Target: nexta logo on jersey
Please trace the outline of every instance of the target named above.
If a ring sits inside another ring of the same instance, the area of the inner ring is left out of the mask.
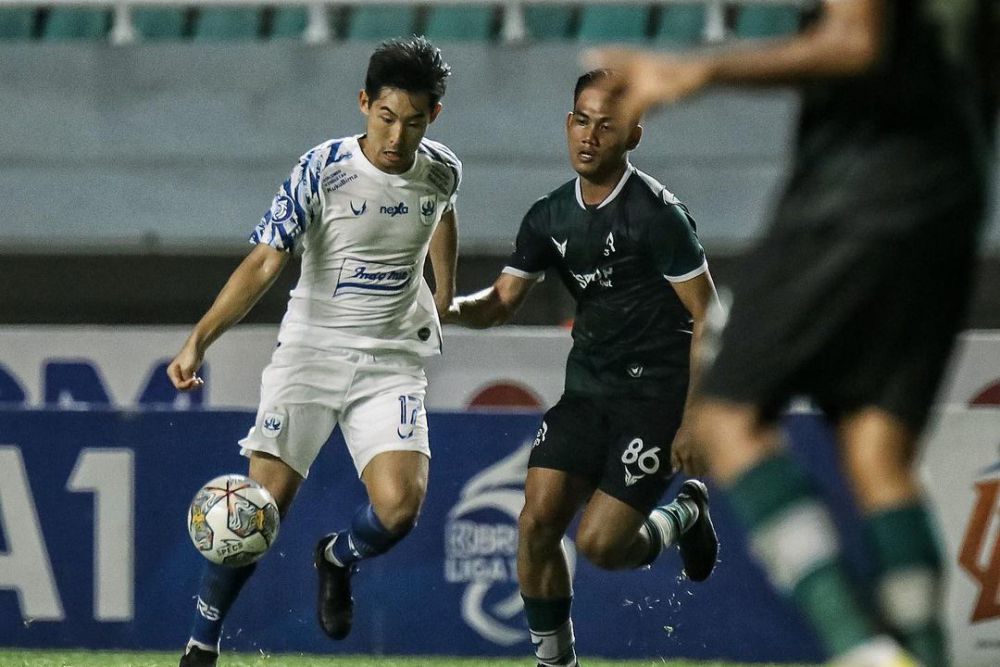
[[[526,443],[512,454],[480,472],[466,482],[456,503],[448,513],[444,536],[445,546],[444,576],[447,584],[464,585],[460,611],[463,621],[482,637],[496,644],[509,647],[529,639],[523,619],[519,618],[524,606],[518,587],[516,568],[517,542],[517,520],[524,503],[523,486],[531,444]],[[563,538],[571,579],[575,570],[575,548],[569,538]]]
[[[279,195],[273,201],[271,209],[271,222],[282,222],[290,218],[294,209],[292,200],[287,195]]]
[[[356,259],[346,259],[343,264],[335,291],[334,296],[345,293],[357,294],[382,295],[398,294],[406,289],[414,274],[414,266],[396,266]]]
[[[1000,618],[1000,534],[990,528],[1000,519],[1000,462],[983,471],[992,478],[976,482],[977,501],[972,510],[959,553],[959,565],[979,586],[979,594],[969,620],[974,623]]]
[[[402,214],[409,214],[409,209],[403,202],[399,202],[397,205],[381,206],[380,209],[380,213],[391,217],[395,217]]]

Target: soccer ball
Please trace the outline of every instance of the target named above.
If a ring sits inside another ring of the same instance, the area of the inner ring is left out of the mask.
[[[204,485],[195,495],[188,512],[188,532],[195,546],[201,554],[213,563],[236,567],[253,563],[264,555],[276,538],[280,522],[278,509],[274,498],[264,487],[247,477],[237,474],[230,474],[216,477]]]

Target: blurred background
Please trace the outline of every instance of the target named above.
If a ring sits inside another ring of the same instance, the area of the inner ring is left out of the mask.
[[[417,32],[439,45],[453,70],[442,113],[427,135],[452,147],[466,167],[458,205],[460,225],[459,293],[491,284],[509,252],[521,218],[535,199],[573,177],[568,165],[564,126],[583,47],[606,42],[681,50],[794,34],[811,3],[767,0],[354,2],[345,0],[287,2],[132,0],[0,0],[0,544],[0,646],[158,648],[181,647],[199,563],[181,528],[186,502],[203,480],[244,466],[232,444],[251,425],[259,378],[298,268],[293,263],[245,321],[212,349],[204,393],[178,398],[162,369],[248,249],[247,238],[300,154],[326,139],[364,131],[357,101],[370,51],[381,40]],[[437,474],[416,544],[374,564],[381,599],[438,605],[401,626],[390,603],[366,610],[344,651],[440,653],[524,655],[527,644],[504,534],[513,525],[518,497],[467,511],[461,501],[478,493],[515,491],[539,412],[559,397],[573,304],[557,279],[539,284],[510,329],[490,333],[446,331],[446,355],[431,367],[429,399]],[[942,425],[929,436],[928,478],[947,530],[954,581],[948,607],[961,665],[1000,665],[1000,613],[995,596],[1000,547],[995,525],[1000,416],[1000,270],[1000,226],[994,209],[982,246],[976,290],[951,379],[941,398]],[[760,236],[786,167],[798,103],[791,92],[713,92],[649,118],[632,164],[658,179],[691,208],[717,284],[739,280],[738,261]],[[788,661],[819,659],[815,639],[767,588],[748,558],[723,503],[718,520],[731,537],[718,577],[697,591],[662,572],[653,593],[641,574],[606,576],[581,563],[577,572],[583,654]],[[317,523],[344,522],[362,496],[342,451],[322,461],[278,556],[264,562],[272,579],[248,590],[230,625],[248,631],[223,640],[241,650],[329,651],[312,622],[310,578],[281,559],[308,558]],[[833,496],[844,497],[825,431],[807,409],[790,418],[802,452]],[[143,608],[146,599],[165,599],[163,609]],[[960,438],[962,456],[947,455]]]

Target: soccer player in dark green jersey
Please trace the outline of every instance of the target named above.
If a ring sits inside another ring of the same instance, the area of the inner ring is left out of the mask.
[[[684,98],[711,84],[758,86],[793,84],[802,89],[803,105],[792,172],[768,233],[749,258],[711,368],[705,370],[704,401],[696,411],[696,436],[704,445],[713,475],[722,482],[750,532],[750,543],[775,584],[800,606],[839,665],[947,665],[946,645],[939,618],[941,559],[915,468],[916,447],[968,301],[977,238],[984,218],[996,97],[989,85],[998,41],[997,2],[983,0],[825,0],[799,36],[729,50],[683,56],[618,51],[591,53],[592,60],[625,72],[624,103],[633,114]],[[840,564],[840,549],[830,516],[810,482],[779,445],[777,416],[790,397],[811,396],[835,425],[843,467],[863,518],[857,528],[867,537],[877,579],[873,605],[863,603]]]
[[[636,568],[651,563],[667,546],[678,543],[687,576],[698,582],[708,577],[716,562],[718,543],[708,510],[707,489],[698,479],[685,481],[675,502],[657,507],[676,470],[688,461],[685,407],[693,385],[691,356],[700,341],[707,313],[717,299],[705,256],[687,209],[662,184],[630,165],[627,153],[638,145],[643,131],[635,119],[622,114],[612,72],[597,70],[579,77],[566,127],[571,165],[579,176],[538,200],[524,218],[508,265],[490,288],[456,300],[444,321],[479,328],[501,325],[513,314],[548,268],[556,271],[577,302],[563,397],[545,416],[531,452],[525,488],[525,505],[519,520],[518,576],[538,665],[577,665],[570,611],[572,588],[561,541],[572,519],[583,508],[575,545],[593,564],[606,569]]]

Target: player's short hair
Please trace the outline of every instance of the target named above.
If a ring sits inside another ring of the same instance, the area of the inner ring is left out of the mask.
[[[579,77],[575,85],[573,101],[575,105],[582,91],[590,87],[595,86],[614,79],[619,79],[621,75],[614,70],[602,68],[592,70],[585,73]]]
[[[399,38],[386,41],[379,45],[370,58],[365,81],[365,90],[369,98],[373,100],[378,97],[383,87],[392,87],[412,93],[427,93],[432,107],[436,105],[445,94],[447,77],[451,75],[451,67],[444,61],[440,50],[422,36],[413,36],[408,38]]]

